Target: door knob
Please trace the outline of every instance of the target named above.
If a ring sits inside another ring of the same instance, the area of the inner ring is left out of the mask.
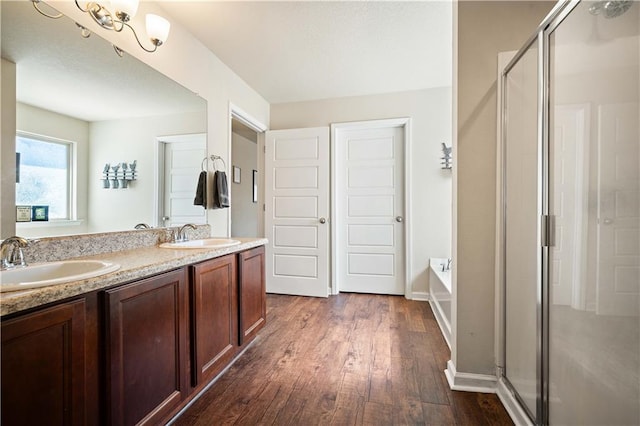
[[[326,219],[324,217],[320,217],[322,218],[319,218],[319,222],[322,224],[325,224],[326,223]]]
[[[395,218],[396,222],[401,223],[403,222],[403,218],[402,216],[398,216]]]
[[[605,218],[603,221],[603,222],[605,225],[609,225],[613,223],[613,220],[608,218]]]

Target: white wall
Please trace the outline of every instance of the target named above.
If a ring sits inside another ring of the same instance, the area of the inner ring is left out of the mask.
[[[231,188],[231,214],[232,218],[231,227],[231,235],[234,237],[254,237],[259,236],[259,232],[258,221],[260,217],[259,204],[252,201],[253,191],[253,181],[252,172],[259,169],[257,165],[257,144],[246,138],[236,133],[232,133],[232,138],[233,166],[241,167],[241,184],[233,183],[233,170],[229,169],[229,180]]]
[[[100,35],[165,75],[207,100],[207,115],[208,153],[224,156],[226,163],[230,164],[229,139],[230,130],[229,105],[232,103],[263,124],[269,123],[269,104],[209,50],[190,34],[187,29],[175,22],[171,22],[171,30],[168,41],[153,54],[145,53],[137,44],[129,31],[120,33],[100,31]],[[77,9],[73,1],[62,0],[52,2],[57,9],[77,22],[93,30],[96,26],[91,17]],[[229,209],[208,210],[208,222],[211,226],[212,234],[219,236],[228,234]],[[167,16],[160,6],[161,2],[141,2],[137,15],[130,23],[136,28],[145,29],[145,14],[152,13]]]
[[[411,170],[412,190],[410,194],[412,206],[411,217],[412,237],[411,280],[413,292],[425,297],[428,290],[428,261],[430,257],[448,258],[451,253],[451,171],[440,169],[441,143],[451,144],[451,88],[444,87],[417,91],[294,103],[276,104],[271,105],[271,129],[279,129],[326,126],[332,123],[406,117],[412,117]]]
[[[161,136],[202,133],[206,132],[206,111],[176,115],[93,122],[90,127],[91,152],[89,162],[88,215],[88,232],[102,232],[131,229],[138,223],[154,224],[157,216],[154,198],[157,193],[156,184],[157,152],[158,146],[157,137]],[[137,159],[137,179],[126,189],[103,189],[101,178],[105,163],[130,163]]]
[[[0,65],[0,77],[1,117],[0,130],[1,134],[0,155],[0,235],[2,239],[15,235],[15,154],[16,114],[16,65],[2,58]]]
[[[75,142],[76,152],[76,172],[75,179],[77,187],[77,219],[81,222],[74,226],[59,226],[52,223],[22,223],[16,224],[16,234],[26,237],[36,237],[66,235],[86,232],[87,222],[87,199],[89,144],[89,123],[81,120],[25,104],[17,103],[17,115],[16,122],[17,131],[21,131],[68,141]]]

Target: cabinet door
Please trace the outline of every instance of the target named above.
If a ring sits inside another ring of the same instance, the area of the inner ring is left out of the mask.
[[[146,279],[105,292],[105,300],[107,356],[107,381],[109,424],[128,425],[139,424],[157,424],[174,410],[188,394],[187,365],[187,310],[186,283],[185,270],[182,269]]]
[[[193,365],[193,385],[196,386],[207,382],[220,372],[232,359],[236,352],[238,345],[238,309],[236,266],[236,258],[234,254],[214,259],[192,266],[192,316],[193,338],[192,343]]]
[[[265,251],[263,246],[239,253],[239,298],[240,314],[239,318],[240,336],[240,345],[244,345],[254,338],[257,333],[266,323],[266,298],[265,275]]]
[[[2,322],[1,379],[1,405],[3,425],[80,425],[85,423],[85,300],[76,300]]]

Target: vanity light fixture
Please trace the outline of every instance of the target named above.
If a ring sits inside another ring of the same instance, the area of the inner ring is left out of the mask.
[[[147,34],[153,46],[152,48],[148,48],[143,45],[135,30],[128,22],[135,16],[139,4],[139,0],[111,0],[111,4],[116,13],[112,13],[104,6],[96,2],[87,2],[84,7],[79,4],[78,0],[74,0],[77,7],[81,11],[89,14],[98,25],[105,29],[120,32],[126,27],[131,30],[139,46],[147,52],[152,53],[167,40],[170,29],[170,22],[166,19],[160,16],[152,14],[146,14],[146,28]],[[34,7],[40,14],[53,19],[58,19],[64,15],[60,14],[55,15],[44,12],[38,5],[41,0],[31,0]],[[78,24],[82,31],[82,36],[86,38],[90,35],[90,31],[84,27]],[[122,57],[122,49],[116,48],[117,53]]]
[[[35,9],[42,15],[52,19],[58,19],[64,16],[64,15],[60,13],[55,14],[50,14],[42,10],[38,5],[39,4],[41,0],[32,0],[32,3]]]

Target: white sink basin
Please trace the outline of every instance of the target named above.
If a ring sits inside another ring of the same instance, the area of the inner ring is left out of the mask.
[[[70,260],[66,261],[50,262],[30,265],[26,267],[0,271],[0,292],[14,291],[60,284],[73,281],[95,277],[116,271],[120,268],[119,264],[94,260]]]
[[[214,249],[232,246],[240,244],[240,241],[232,239],[214,238],[209,238],[207,239],[203,239],[180,242],[166,243],[160,244],[160,248],[181,249]]]

